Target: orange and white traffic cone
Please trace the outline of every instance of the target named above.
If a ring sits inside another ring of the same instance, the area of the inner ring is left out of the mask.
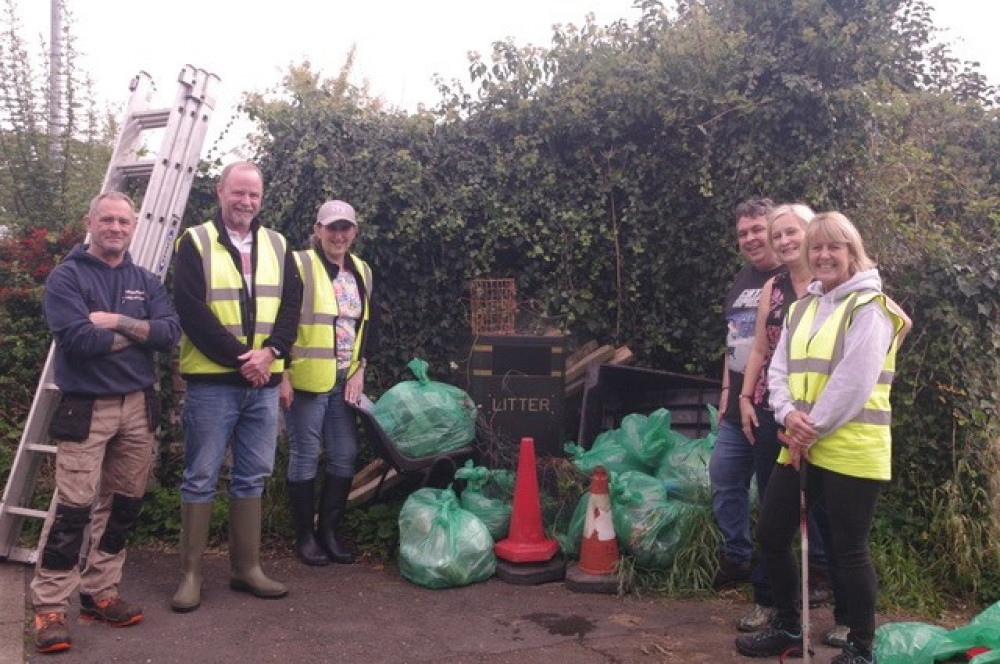
[[[604,467],[596,467],[592,475],[588,505],[578,569],[586,574],[605,575],[616,573],[619,560],[619,552],[612,520],[610,497],[608,490],[608,477]]]
[[[571,590],[583,592],[615,593],[618,589],[618,571],[620,556],[612,518],[607,471],[602,467],[596,467],[592,475],[579,562],[567,570],[567,587]]]

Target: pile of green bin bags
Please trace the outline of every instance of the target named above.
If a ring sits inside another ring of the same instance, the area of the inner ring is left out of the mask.
[[[604,466],[611,478],[609,488],[615,532],[622,549],[633,557],[637,566],[652,569],[669,569],[676,555],[688,542],[698,524],[704,522],[711,510],[711,492],[708,467],[717,432],[717,410],[709,405],[711,432],[703,438],[691,439],[672,429],[669,410],[661,409],[649,415],[627,414],[619,428],[601,433],[588,451],[570,443],[565,447],[577,469],[589,476],[597,466]],[[583,494],[565,532],[557,535],[564,551],[571,556],[579,555],[589,495]]]
[[[413,493],[406,500],[399,516],[400,545],[399,564],[402,575],[413,583],[435,589],[461,586],[487,580],[495,573],[496,561],[492,546],[507,536],[511,517],[515,475],[512,471],[476,466],[470,461],[456,471],[455,478],[466,482],[459,498],[451,487],[444,489],[423,488]]]
[[[717,413],[713,406],[707,406],[712,424],[709,435],[693,440],[671,429],[670,413],[664,408],[649,415],[633,414],[625,417],[620,428],[601,434],[589,451],[572,444],[565,446],[576,469],[589,477],[595,467],[604,466],[611,479],[609,485],[614,529],[622,550],[634,557],[637,566],[649,569],[666,569],[673,565],[677,553],[691,540],[694,530],[711,518],[711,495],[708,466],[717,431]],[[449,588],[487,580],[497,568],[492,545],[507,536],[516,475],[509,471],[477,467],[470,461],[456,471],[456,479],[466,482],[460,499],[453,489],[420,489],[409,496],[399,515],[400,542],[399,563],[403,577],[427,588]],[[557,527],[554,534],[566,555],[578,557],[590,494],[584,491],[565,531]]]

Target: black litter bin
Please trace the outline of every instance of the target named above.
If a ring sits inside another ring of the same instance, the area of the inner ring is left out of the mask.
[[[472,343],[470,393],[487,425],[495,433],[516,443],[523,437],[533,437],[537,454],[550,456],[563,454],[562,446],[565,390],[564,365],[564,336],[478,335]]]
[[[581,409],[578,445],[589,449],[595,438],[604,431],[619,428],[625,416],[634,413],[647,415],[661,408],[667,408],[671,413],[671,428],[691,438],[700,438],[710,433],[711,424],[706,404],[718,405],[722,384],[717,380],[638,367],[604,364],[588,366]]]

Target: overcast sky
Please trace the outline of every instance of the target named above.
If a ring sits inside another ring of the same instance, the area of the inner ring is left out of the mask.
[[[171,101],[178,72],[188,63],[219,75],[223,87],[209,137],[221,130],[244,91],[272,89],[291,65],[307,59],[326,76],[336,76],[353,45],[357,45],[353,82],[359,84],[366,78],[373,94],[400,108],[415,110],[419,102],[433,107],[438,97],[431,78],[436,74],[468,81],[468,51],[478,51],[488,56],[492,42],[510,37],[520,44],[550,45],[554,23],[583,25],[587,13],[592,11],[601,25],[625,17],[632,23],[639,15],[628,0],[506,0],[496,3],[473,0],[383,0],[379,2],[345,2],[337,0],[166,0],[159,2],[128,0],[62,0],[72,15],[71,31],[83,56],[80,64],[93,76],[99,97],[124,104],[128,97],[128,83],[139,69],[151,74],[165,105]],[[48,39],[49,0],[16,0],[33,43]]]
[[[274,88],[289,65],[308,59],[323,75],[337,75],[352,45],[356,43],[355,84],[366,78],[373,93],[393,105],[413,111],[420,102],[432,107],[438,101],[432,78],[435,74],[467,81],[468,51],[477,51],[488,56],[492,42],[512,37],[517,44],[550,45],[553,24],[583,24],[588,12],[602,25],[624,18],[631,24],[640,16],[630,0],[506,0],[497,3],[478,0],[383,0],[379,2],[345,2],[338,0],[174,0],[62,0],[73,16],[71,30],[75,35],[83,69],[92,74],[99,99],[122,106],[128,97],[128,84],[136,72],[143,69],[153,77],[165,106],[173,99],[177,74],[187,62],[217,74],[223,82],[207,145],[220,133],[244,91]],[[1000,49],[996,48],[995,26],[1000,15],[1000,3],[995,0],[931,0],[938,6],[936,23],[947,30],[959,56],[980,61],[992,82],[1000,82]],[[16,0],[30,45],[48,40],[49,0]]]

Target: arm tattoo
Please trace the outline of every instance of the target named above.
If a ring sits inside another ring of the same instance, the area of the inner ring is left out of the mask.
[[[149,336],[150,330],[149,321],[141,320],[119,314],[117,324],[114,329],[117,332],[136,342],[143,342],[147,340]]]
[[[132,340],[125,336],[117,332],[113,332],[113,342],[111,346],[111,352],[115,352],[134,344]]]

